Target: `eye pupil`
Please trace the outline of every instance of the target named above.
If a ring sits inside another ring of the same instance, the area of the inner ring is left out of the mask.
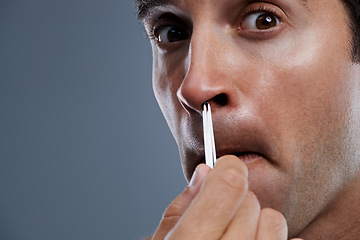
[[[183,40],[184,36],[183,37],[184,33],[181,30],[175,27],[174,27],[170,29],[169,30],[167,34],[167,37],[169,41],[169,42],[173,42]]]
[[[256,20],[256,25],[258,29],[268,29],[276,26],[277,25],[277,21],[275,17],[271,15],[267,14],[261,14]]]

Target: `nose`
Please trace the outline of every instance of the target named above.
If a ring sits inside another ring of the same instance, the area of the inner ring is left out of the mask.
[[[203,31],[196,32],[194,31],[192,35],[186,68],[186,74],[177,92],[177,97],[187,111],[191,110],[201,113],[203,103],[207,101],[211,103],[213,109],[216,108],[228,105],[234,100],[235,92],[233,85],[230,80],[230,73],[228,64],[226,62],[226,44],[217,32]]]

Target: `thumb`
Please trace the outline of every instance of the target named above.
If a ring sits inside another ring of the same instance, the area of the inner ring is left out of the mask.
[[[183,192],[174,199],[167,208],[164,213],[161,221],[153,237],[153,240],[163,240],[168,233],[176,224],[185,211],[191,203],[199,191],[204,180],[211,169],[203,163],[197,166],[190,182]]]

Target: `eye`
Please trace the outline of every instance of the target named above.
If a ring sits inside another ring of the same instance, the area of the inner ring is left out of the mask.
[[[274,14],[266,12],[256,12],[258,13],[253,13],[247,16],[244,20],[241,25],[243,29],[258,30],[267,30],[277,26],[279,24],[279,20]]]
[[[189,38],[189,34],[187,31],[180,27],[172,25],[163,25],[165,26],[161,26],[154,31],[154,34],[155,38],[158,42],[165,43],[169,43],[176,42],[188,39]]]

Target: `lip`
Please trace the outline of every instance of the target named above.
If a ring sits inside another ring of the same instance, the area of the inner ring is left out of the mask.
[[[270,139],[269,134],[253,126],[250,128],[242,128],[237,126],[236,130],[222,131],[218,131],[219,127],[214,128],[215,141],[216,147],[216,152],[217,158],[227,155],[233,155],[237,157],[242,161],[247,164],[259,161],[265,161],[269,163],[275,165],[279,164],[273,160],[273,150],[269,143],[273,142]],[[202,151],[199,163],[205,163],[205,159],[204,152]],[[243,134],[236,134],[240,132]]]
[[[226,155],[234,155],[246,163],[261,159],[268,161],[269,163],[276,164],[273,160],[273,153],[272,148],[270,145],[271,141],[269,135],[263,130],[253,125],[251,126],[245,126],[243,130],[242,127],[236,129],[232,131],[231,130],[226,132],[222,131],[214,131],[215,138],[217,158]],[[216,130],[221,128],[215,128]]]
[[[245,163],[249,163],[257,160],[261,158],[265,158],[262,154],[254,152],[230,152],[230,153],[219,155],[218,154],[217,158],[227,155],[233,155],[237,157],[242,161]]]
[[[226,155],[234,155],[247,164],[251,164],[254,168],[258,164],[252,165],[252,163],[261,163],[270,164],[277,167],[280,163],[276,161],[278,155],[276,149],[276,145],[277,139],[272,128],[266,126],[262,120],[254,114],[249,113],[245,114],[241,113],[241,111],[223,112],[215,111],[219,109],[215,109],[213,116],[213,124],[216,152],[217,158]],[[205,163],[205,157],[203,145],[202,128],[190,124],[193,128],[194,131],[187,131],[192,137],[186,139],[195,139],[197,144],[190,144],[192,141],[187,141],[187,148],[184,156],[183,167],[184,172],[187,179],[190,179],[196,166],[201,163]]]

